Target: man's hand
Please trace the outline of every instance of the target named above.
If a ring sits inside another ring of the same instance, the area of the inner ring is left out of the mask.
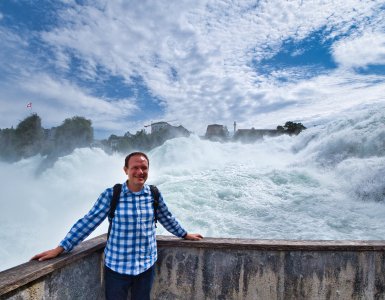
[[[38,254],[31,258],[30,260],[35,260],[42,261],[54,258],[61,254],[64,250],[64,248],[60,246],[59,246],[55,248]]]
[[[183,238],[187,240],[191,240],[195,241],[203,239],[203,236],[201,234],[187,233],[185,237]]]

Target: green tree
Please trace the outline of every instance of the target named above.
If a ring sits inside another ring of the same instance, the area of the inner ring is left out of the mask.
[[[297,123],[290,121],[289,121],[285,123],[284,128],[291,134],[299,134],[301,131],[306,129],[306,127],[301,123]]]
[[[306,129],[306,127],[301,123],[296,123],[291,121],[287,121],[284,126],[279,125],[277,128],[278,131],[287,133],[291,135],[294,134],[298,135],[301,131]]]
[[[21,157],[17,154],[15,129],[11,128],[8,128],[0,130],[0,158],[3,160],[12,162],[17,160]]]
[[[89,147],[93,140],[93,131],[92,124],[91,120],[86,119],[83,117],[75,116],[75,117],[64,119],[63,124],[51,130],[55,131],[54,135],[54,139],[56,154],[67,154],[71,152],[76,148]]]
[[[132,148],[145,151],[151,149],[151,139],[149,135],[147,134],[146,134],[145,130],[139,130],[141,131],[137,131],[136,134],[135,134],[129,138],[130,143]]]
[[[19,158],[28,157],[36,155],[41,151],[42,144],[44,137],[44,130],[41,125],[41,118],[37,114],[33,114],[19,123],[15,131],[15,140],[16,152]]]

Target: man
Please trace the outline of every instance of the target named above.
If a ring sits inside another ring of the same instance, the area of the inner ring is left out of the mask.
[[[149,170],[149,160],[145,153],[135,152],[128,155],[125,160],[124,170],[128,177],[127,183],[123,184],[119,200],[112,223],[110,236],[105,249],[105,291],[107,300],[127,299],[129,289],[131,286],[131,299],[149,299],[154,276],[154,268],[157,256],[155,232],[153,200],[149,186],[145,184]],[[86,238],[108,215],[113,192],[113,188],[108,188],[100,196],[90,211],[82,218],[76,222],[58,247],[36,255],[32,258],[41,261],[53,258],[65,251],[67,252]],[[159,204],[157,209],[159,221],[168,231],[177,236],[189,240],[199,240],[203,238],[200,234],[187,233],[169,211],[160,193]]]

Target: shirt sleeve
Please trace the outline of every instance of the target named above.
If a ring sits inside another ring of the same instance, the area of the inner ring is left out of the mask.
[[[179,223],[169,210],[161,194],[161,192],[159,196],[158,214],[158,218],[163,227],[168,231],[176,236],[180,237],[184,237],[187,233],[187,232]]]
[[[107,217],[112,197],[112,187],[104,191],[99,197],[91,209],[84,217],[80,219],[75,223],[67,234],[65,238],[60,242],[59,246],[63,247],[66,252],[70,251],[92,233],[95,228]]]

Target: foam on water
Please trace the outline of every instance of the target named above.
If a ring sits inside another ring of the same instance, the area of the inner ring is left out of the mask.
[[[308,129],[296,137],[284,136],[270,138],[255,144],[221,143],[202,140],[195,136],[171,140],[150,152],[150,177],[148,182],[158,185],[171,209],[187,230],[199,232],[206,236],[275,239],[385,239],[385,119],[384,106],[374,110],[366,110]],[[74,153],[58,160],[55,165],[37,178],[34,174],[43,158],[35,157],[12,164],[0,163],[0,175],[2,195],[0,205],[1,232],[0,268],[4,269],[23,262],[36,253],[55,246],[64,236],[74,222],[86,213],[101,192],[107,187],[125,180],[125,175],[122,171],[124,156],[117,154],[111,156],[98,149],[77,149]],[[95,236],[106,231],[107,225],[105,221],[91,236]],[[158,234],[166,234],[165,230],[159,226]]]

